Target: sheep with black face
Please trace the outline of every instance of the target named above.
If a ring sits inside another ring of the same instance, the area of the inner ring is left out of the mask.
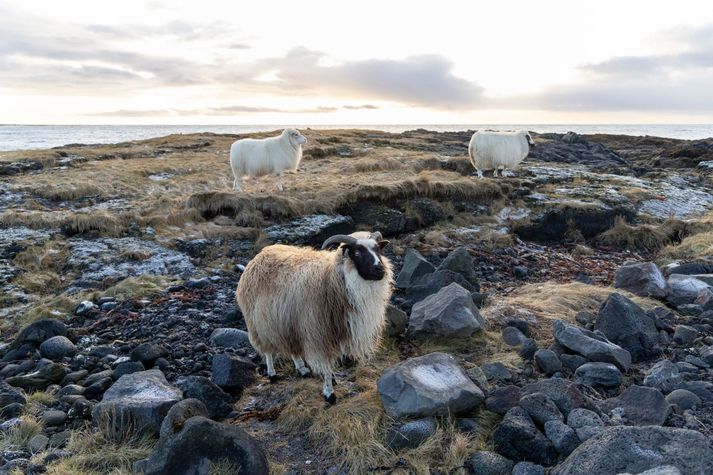
[[[276,375],[273,359],[278,355],[291,357],[298,372],[303,376],[309,374],[310,369],[324,378],[323,397],[332,404],[336,399],[332,385],[334,363],[344,355],[361,361],[373,353],[378,345],[385,321],[385,311],[392,292],[393,276],[390,262],[380,251],[389,243],[377,232],[333,236],[326,240],[319,251],[311,248],[280,245],[267,246],[246,266],[237,288],[237,302],[245,318],[251,342],[255,349],[265,357],[268,375],[272,380]]]

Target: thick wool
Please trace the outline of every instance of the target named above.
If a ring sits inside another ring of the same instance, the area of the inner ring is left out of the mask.
[[[376,282],[362,279],[350,258],[343,256],[341,251],[316,251],[310,248],[274,245],[264,248],[246,267],[237,289],[237,301],[245,317],[251,343],[262,354],[272,354],[302,358],[316,373],[331,378],[332,369],[337,359],[344,355],[359,359],[367,358],[378,346],[385,320],[385,310],[392,292],[393,276],[390,262],[382,256],[385,273],[384,278]]]
[[[484,170],[494,170],[495,176],[499,168],[507,169],[514,168],[528,155],[531,139],[526,131],[521,130],[514,132],[495,132],[479,131],[473,134],[469,144],[469,159],[481,177]]]
[[[277,175],[276,188],[281,191],[280,175],[285,171],[296,171],[302,158],[302,145],[306,140],[296,129],[285,129],[280,136],[263,139],[242,139],[235,142],[231,145],[230,162],[235,179],[234,184],[234,189],[240,192],[240,181],[243,176],[256,177],[272,174]]]

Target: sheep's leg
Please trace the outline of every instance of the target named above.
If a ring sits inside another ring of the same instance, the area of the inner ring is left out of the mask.
[[[482,170],[478,169],[476,169],[477,173],[479,179],[483,179],[483,174]]]
[[[267,353],[265,354],[265,358],[267,369],[267,375],[270,381],[273,382],[277,379],[276,371],[275,371],[273,358],[272,354]]]
[[[310,375],[311,371],[305,364],[302,358],[293,356],[292,358],[295,365],[295,367],[299,374],[304,377]]]
[[[326,401],[330,404],[334,404],[336,401],[336,397],[334,393],[333,386],[333,375],[330,370],[329,372],[325,373],[324,376],[323,395]]]
[[[283,192],[283,186],[281,181],[282,175],[281,173],[280,173],[276,175],[275,186],[276,190],[281,192],[282,190]]]
[[[496,167],[493,172],[493,177],[498,177],[498,168]]]
[[[234,181],[233,187],[234,191],[241,191],[241,181],[239,177],[236,177]]]

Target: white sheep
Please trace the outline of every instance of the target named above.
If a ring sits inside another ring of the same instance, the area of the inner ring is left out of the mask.
[[[502,176],[511,176],[511,172],[506,169],[515,167],[529,154],[529,146],[536,146],[528,132],[524,130],[519,130],[514,132],[503,132],[479,131],[473,134],[469,144],[469,156],[472,164],[475,168],[479,178],[483,178],[483,170],[493,170],[493,177],[498,176],[498,169],[503,168]]]
[[[279,191],[283,190],[281,179],[283,171],[296,171],[302,157],[302,145],[306,143],[306,139],[298,130],[289,128],[282,131],[280,136],[263,139],[241,139],[233,143],[230,150],[230,163],[235,178],[233,188],[236,192],[241,190],[241,180],[242,176],[257,177],[272,174],[276,175],[275,187]]]
[[[381,250],[387,243],[378,232],[333,236],[325,241],[320,251],[305,247],[274,245],[266,247],[245,267],[236,291],[237,301],[247,324],[250,342],[257,351],[265,356],[268,377],[272,380],[276,377],[273,357],[280,355],[291,357],[298,372],[305,377],[311,370],[324,377],[323,396],[330,404],[336,401],[332,385],[333,366],[340,357],[349,356],[359,360],[368,357],[377,347],[385,322],[385,311],[392,292],[393,276],[390,261],[381,255]],[[324,250],[336,246],[337,250]]]

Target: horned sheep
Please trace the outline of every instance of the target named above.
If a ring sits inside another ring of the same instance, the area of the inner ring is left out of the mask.
[[[255,349],[265,357],[268,377],[272,380],[276,377],[274,358],[279,355],[291,357],[298,372],[305,377],[311,370],[324,377],[323,396],[330,404],[336,400],[332,384],[334,363],[344,355],[361,361],[372,354],[378,345],[385,322],[385,311],[392,292],[393,276],[390,262],[380,251],[389,243],[377,232],[333,236],[326,240],[319,251],[311,248],[280,245],[267,246],[245,267],[236,291],[237,301],[247,324],[250,341]]]
[[[498,176],[498,169],[502,168],[503,177],[511,174],[507,169],[516,167],[529,154],[529,146],[536,146],[528,131],[522,130],[512,132],[478,131],[471,138],[469,145],[469,155],[471,163],[475,168],[479,178],[483,178],[483,170],[493,170],[493,177]]]
[[[281,179],[283,171],[296,171],[302,158],[302,145],[306,143],[306,139],[298,130],[289,128],[284,130],[279,136],[262,139],[253,139],[249,138],[238,140],[231,145],[230,154],[230,163],[235,178],[233,186],[234,191],[241,191],[241,180],[243,176],[256,177],[272,174],[276,175],[275,188],[279,191],[283,190]]]

